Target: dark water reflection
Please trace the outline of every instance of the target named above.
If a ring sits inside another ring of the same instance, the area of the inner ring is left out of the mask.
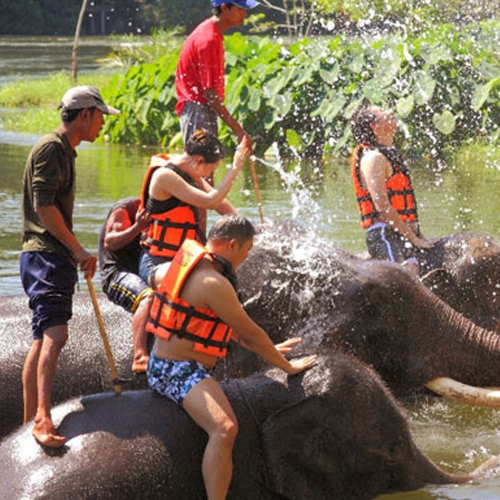
[[[40,37],[0,36],[0,85],[15,80],[20,76],[31,78],[44,76],[51,72],[71,71],[72,58],[73,38],[67,37]],[[113,41],[109,38],[99,37],[86,37],[79,41],[77,54],[78,72],[89,72],[99,69],[98,59],[108,55]]]

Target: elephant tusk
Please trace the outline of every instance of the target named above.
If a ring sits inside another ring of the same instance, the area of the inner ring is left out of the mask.
[[[467,404],[476,406],[480,406],[494,408],[500,408],[500,388],[481,388],[475,387],[461,383],[453,379],[445,377],[440,377],[427,382],[426,387],[434,392],[447,398]]]

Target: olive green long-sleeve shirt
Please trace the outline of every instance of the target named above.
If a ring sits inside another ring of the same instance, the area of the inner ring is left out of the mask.
[[[36,213],[35,208],[55,206],[61,214],[68,229],[72,232],[72,222],[75,197],[76,178],[75,165],[76,152],[70,145],[65,135],[54,131],[41,138],[39,142],[34,146],[28,158],[23,177],[22,230],[23,243],[22,252],[37,251],[46,251],[56,253],[67,257],[73,262],[73,258],[67,248],[49,233],[43,225]]]

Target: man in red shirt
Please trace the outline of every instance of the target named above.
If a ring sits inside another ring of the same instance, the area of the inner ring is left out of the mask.
[[[226,108],[224,104],[224,56],[223,35],[225,31],[232,27],[236,27],[242,24],[248,10],[258,5],[257,0],[211,0],[213,8],[213,16],[200,24],[188,37],[183,47],[177,67],[175,83],[178,102],[176,106],[176,112],[180,119],[184,142],[198,129],[203,129],[218,137],[217,117],[221,118],[234,132],[239,144],[247,133]]]

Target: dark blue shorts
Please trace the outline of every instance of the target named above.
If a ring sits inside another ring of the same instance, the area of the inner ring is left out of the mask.
[[[139,265],[139,274],[142,279],[151,285],[151,274],[158,266],[170,261],[173,259],[158,256],[154,256],[150,255],[147,251],[143,249],[140,256]]]
[[[51,252],[22,252],[20,262],[20,273],[23,287],[29,298],[29,307],[33,311],[32,320],[33,339],[41,339],[45,330],[53,326],[66,325],[72,316],[72,299],[78,277],[76,267],[65,257]]]
[[[156,358],[152,352],[147,367],[147,373],[148,383],[151,388],[160,394],[170,399],[179,405],[182,406],[184,400],[190,390],[203,380],[207,378],[211,378],[211,369],[196,361],[192,360],[175,361]]]
[[[113,275],[109,285],[105,286],[104,291],[110,300],[114,303],[122,307],[126,310],[133,313],[137,308],[140,302],[147,294],[152,292],[152,290],[144,280],[136,274],[128,272],[120,272]]]

